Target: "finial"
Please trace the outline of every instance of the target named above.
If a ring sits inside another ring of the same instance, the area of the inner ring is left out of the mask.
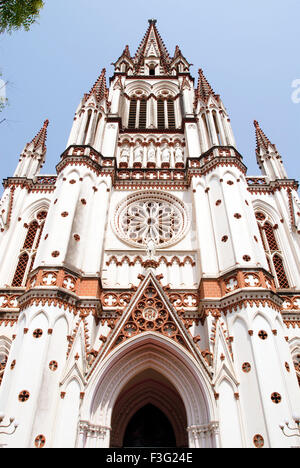
[[[156,25],[157,21],[156,19],[150,19],[148,20],[149,24],[149,25],[153,25],[151,24]]]

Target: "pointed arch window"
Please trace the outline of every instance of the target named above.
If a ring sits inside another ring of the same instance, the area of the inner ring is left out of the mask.
[[[157,125],[158,129],[165,129],[165,113],[164,100],[160,99],[159,99],[157,101]]]
[[[144,99],[140,101],[139,118],[139,123],[138,128],[140,129],[144,129],[146,128],[147,112],[147,101]]]
[[[128,127],[130,129],[135,129],[136,127],[136,120],[137,104],[137,100],[135,99],[131,99],[130,102],[129,112]]]
[[[257,211],[256,217],[262,240],[270,272],[272,273],[275,279],[276,286],[281,289],[287,289],[290,287],[284,264],[283,256],[278,243],[276,233],[276,228],[267,218],[263,213]]]
[[[87,137],[88,139],[88,132],[90,127],[92,116],[92,111],[93,110],[89,109],[86,123],[84,131],[83,144],[84,145],[88,144]]]
[[[175,104],[173,99],[158,99],[157,102],[157,127],[162,130],[165,129],[176,129],[175,112]]]
[[[17,267],[12,282],[12,286],[16,287],[20,287],[25,285],[27,277],[31,270],[32,270],[36,254],[41,238],[44,226],[47,213],[46,211],[42,211],[37,214],[36,218],[31,222],[27,229],[27,232],[24,243],[19,255],[18,260]]]
[[[222,144],[220,133],[219,126],[218,124],[216,111],[213,111],[212,113],[217,137],[219,145],[221,146]]]
[[[174,101],[171,99],[170,98],[167,102],[168,118],[168,128],[170,129],[174,129],[176,128],[175,117],[175,108]]]
[[[206,115],[203,113],[201,117],[202,118],[203,126],[205,134],[205,138],[208,145],[210,144],[210,136],[207,122]]]

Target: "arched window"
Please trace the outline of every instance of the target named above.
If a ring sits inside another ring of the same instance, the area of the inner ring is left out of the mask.
[[[81,144],[85,145],[88,144],[87,138],[92,116],[92,109],[88,110],[88,115],[86,124],[84,132],[83,143]]]
[[[165,113],[164,100],[160,99],[159,99],[157,101],[157,125],[158,129],[165,129]]]
[[[152,64],[149,68],[149,75],[151,76],[155,76],[155,66],[153,65]]]
[[[151,102],[144,96],[135,97],[130,98],[129,109],[128,121],[127,128],[132,130],[139,129],[147,129],[147,111],[148,101],[151,107]],[[157,127],[159,130],[172,129],[176,130],[175,107],[175,100],[169,97],[164,97],[164,92],[162,96],[158,97],[157,102]],[[165,94],[168,94],[167,90]]]
[[[146,128],[147,112],[147,101],[144,99],[140,101],[139,118],[139,127],[140,129],[144,129]]]
[[[283,257],[278,242],[276,238],[276,229],[263,213],[257,211],[256,217],[261,236],[269,267],[270,272],[272,273],[275,279],[276,286],[281,289],[287,289],[290,287],[284,265]]]
[[[20,252],[17,266],[12,283],[12,286],[16,287],[20,287],[25,285],[26,279],[31,270],[32,270],[37,250],[39,245],[43,230],[47,213],[46,211],[42,211],[37,214],[36,219],[31,222],[27,229],[26,237],[22,248]]]
[[[218,124],[216,111],[214,111],[212,112],[213,118],[214,123],[217,136],[219,145],[222,145],[220,133],[219,126]]]
[[[99,137],[99,132],[102,116],[103,115],[99,114],[97,120],[96,126],[95,128],[94,145],[97,143],[98,135]]]
[[[208,145],[210,145],[210,136],[207,122],[206,117],[206,115],[204,114],[202,114],[202,119],[205,135],[206,140]]]
[[[128,125],[128,129],[135,129],[136,127],[136,118],[137,104],[137,100],[135,99],[131,99],[130,102],[129,114]]]
[[[175,117],[175,110],[174,101],[171,99],[170,98],[167,102],[168,118],[168,128],[170,129],[174,129],[176,128]]]

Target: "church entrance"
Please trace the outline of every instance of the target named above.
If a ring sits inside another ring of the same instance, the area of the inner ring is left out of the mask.
[[[153,405],[152,404],[148,404],[136,412],[130,421],[128,425],[124,436],[123,445],[125,448],[130,447],[176,447],[176,443],[174,431],[170,422],[163,412]]]
[[[188,447],[187,421],[185,408],[182,399],[174,386],[163,375],[152,369],[146,369],[127,383],[121,392],[114,406],[112,417],[111,447]]]

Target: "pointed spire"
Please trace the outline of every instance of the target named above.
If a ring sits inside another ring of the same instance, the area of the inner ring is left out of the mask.
[[[210,95],[212,95],[216,98],[218,99],[219,97],[220,96],[216,95],[209,83],[204,75],[203,70],[199,68],[199,75],[197,88],[196,93],[197,97],[205,102],[206,102]]]
[[[124,50],[122,54],[122,56],[127,56],[125,57],[131,58],[130,49],[129,51],[129,47],[130,46],[126,45]]]
[[[142,64],[143,60],[151,46],[157,51],[160,57],[162,65],[167,73],[169,69],[169,65],[171,60],[167,49],[160,35],[156,26],[157,20],[153,19],[149,19],[149,26],[140,44],[134,57],[134,61],[136,65],[136,69],[138,70]]]
[[[175,58],[180,55],[182,55],[181,51],[178,45],[176,45],[174,54],[174,58]]]
[[[270,146],[274,149],[277,154],[277,151],[276,146],[272,144],[260,127],[258,122],[255,119],[254,123],[256,134],[257,150],[258,152],[261,148],[267,152],[268,152]]]
[[[47,129],[49,124],[49,120],[45,120],[43,126],[36,136],[33,139],[27,146],[32,145],[33,145],[33,149],[31,150],[35,151],[40,148],[42,148],[42,151],[45,151],[46,149]]]
[[[85,95],[84,100],[87,101],[87,99],[93,95],[95,96],[97,102],[100,103],[102,99],[107,99],[108,95],[108,90],[106,86],[106,70],[107,69],[103,68],[101,74],[89,93]]]

